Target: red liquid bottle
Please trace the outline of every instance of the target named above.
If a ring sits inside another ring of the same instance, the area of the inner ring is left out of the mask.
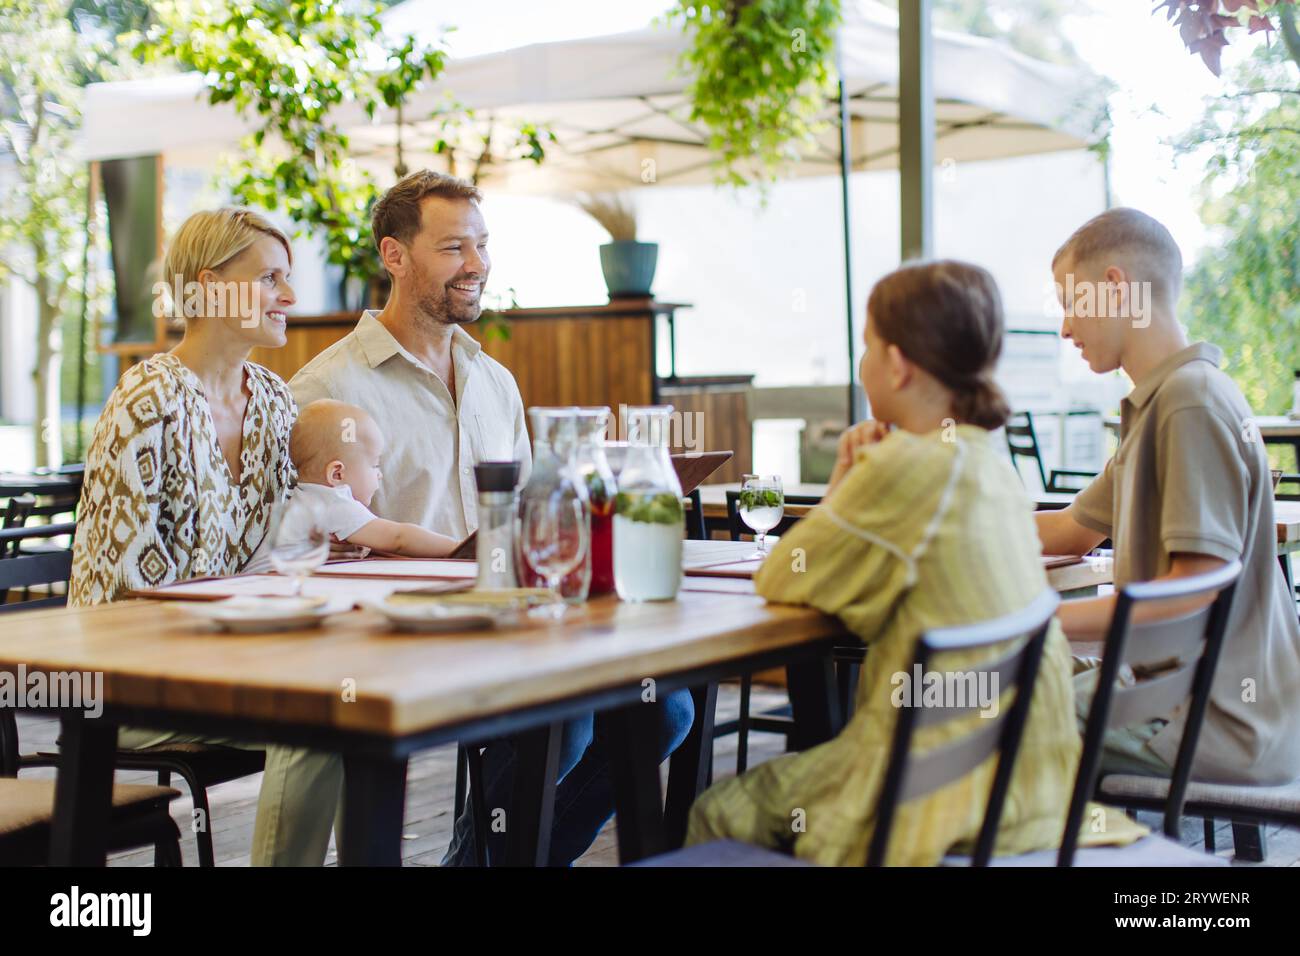
[[[613,499],[598,505],[593,499],[591,511],[591,554],[592,564],[590,594],[594,595],[613,593],[615,588],[613,566]]]
[[[590,533],[591,574],[589,594],[593,596],[612,594],[615,590],[613,567],[613,523],[617,489],[614,475],[605,454],[604,446],[610,415],[609,407],[580,408],[577,418],[578,443],[575,459],[577,470],[582,474],[589,498],[591,518]]]

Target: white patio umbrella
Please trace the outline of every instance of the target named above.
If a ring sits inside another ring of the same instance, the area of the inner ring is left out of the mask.
[[[464,140],[475,156],[488,126],[524,120],[549,126],[557,134],[543,165],[508,158],[498,146],[480,172],[480,185],[514,192],[557,193],[643,185],[643,160],[653,159],[658,183],[686,184],[711,182],[710,156],[704,131],[691,122],[678,61],[688,42],[680,29],[660,24],[633,32],[536,44],[450,61],[440,79],[405,103],[402,136],[408,166],[439,163],[429,152],[444,128],[429,116],[451,95],[478,114],[479,123]],[[1097,78],[1081,71],[1035,61],[991,40],[935,30],[932,55],[938,157],[961,162],[1082,148],[1099,139]],[[189,74],[88,86],[81,149],[87,160],[161,154],[169,164],[202,166],[253,128],[228,105],[208,105],[202,76]],[[850,149],[854,171],[896,168],[898,135],[897,78],[899,64],[897,14],[870,0],[846,0],[841,38],[843,70],[851,117]],[[391,179],[397,133],[394,111],[383,112],[372,123],[361,110],[344,108],[337,114],[362,163]],[[790,171],[795,175],[838,175],[839,133],[829,127],[821,141]],[[434,0],[410,0],[388,12],[389,24],[436,23],[446,8]],[[828,103],[827,119],[835,119],[838,104]]]
[[[691,121],[679,59],[689,40],[679,28],[657,25],[630,32],[533,44],[449,61],[438,81],[405,102],[400,136],[406,165],[445,168],[448,159],[433,154],[433,144],[447,134],[442,123],[430,117],[452,96],[477,116],[453,143],[457,174],[476,173],[480,185],[493,191],[551,195],[662,184],[683,185],[712,182],[712,158],[705,131]],[[934,30],[932,57],[937,159],[964,162],[1084,148],[1102,137],[1100,83],[1089,72],[1035,61],[993,40]],[[839,43],[844,100],[827,102],[825,133],[790,170],[793,175],[840,175],[844,181],[846,278],[848,282],[847,172],[898,168],[898,14],[871,0],[845,0]],[[91,85],[87,90],[81,148],[86,160],[161,154],[168,164],[204,166],[253,128],[228,105],[210,106],[200,74]],[[393,179],[399,130],[391,109],[370,120],[359,107],[343,107],[335,119],[349,135],[355,160],[385,183]],[[556,134],[541,165],[515,156],[496,133],[522,121],[543,125]],[[428,28],[432,40],[446,7],[432,0],[408,0],[385,15],[391,33]],[[841,164],[840,109],[848,113],[847,163]],[[851,314],[848,320],[850,391],[855,368]]]

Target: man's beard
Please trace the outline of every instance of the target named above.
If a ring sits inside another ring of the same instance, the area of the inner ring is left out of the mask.
[[[440,286],[427,279],[423,271],[418,271],[416,277],[421,289],[417,299],[420,312],[439,325],[460,325],[473,323],[478,320],[481,314],[481,294],[471,303],[461,303],[449,288],[450,283]],[[465,281],[465,276],[459,276],[451,281]]]

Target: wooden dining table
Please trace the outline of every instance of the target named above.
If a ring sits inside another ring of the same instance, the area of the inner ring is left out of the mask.
[[[742,673],[784,666],[795,724],[791,747],[803,749],[831,738],[842,726],[831,659],[833,645],[855,640],[837,620],[809,608],[768,604],[754,593],[752,580],[688,575],[676,601],[634,604],[603,596],[570,610],[560,622],[525,621],[505,629],[428,635],[395,633],[375,611],[358,609],[336,614],[311,631],[238,635],[219,633],[187,611],[186,601],[131,600],[85,608],[6,614],[0,634],[0,672],[35,674],[103,673],[103,714],[96,719],[69,705],[54,709],[63,724],[50,859],[54,864],[103,865],[117,731],[123,724],[340,752],[345,766],[345,814],[340,863],[399,865],[407,760],[415,752],[456,741],[482,742],[510,735],[519,749],[518,773],[508,820],[506,863],[540,865],[547,862],[561,722],[593,711],[604,712],[615,795],[620,859],[629,862],[682,844],[689,807],[708,781],[717,681]],[[681,687],[691,690],[697,714],[691,733],[671,758],[666,801],[661,799],[654,711],[643,704]],[[753,549],[749,543],[687,541],[686,568],[716,567]],[[1048,572],[1053,586],[1065,591],[1107,580],[1106,568],[1085,563]]]
[[[808,608],[769,605],[752,593],[732,593],[720,584],[718,590],[683,590],[676,601],[634,604],[603,596],[571,610],[558,624],[531,620],[509,629],[429,635],[395,634],[373,610],[336,614],[315,630],[235,636],[213,632],[176,601],[133,600],[85,608],[7,614],[0,632],[0,671],[49,674],[103,673],[103,715],[95,719],[71,707],[57,709],[63,727],[50,860],[56,864],[103,865],[117,726],[128,725],[315,748],[342,754],[345,768],[345,818],[339,857],[342,864],[399,864],[407,759],[418,751],[457,741],[486,741],[510,735],[520,747],[516,791],[507,819],[508,863],[543,864],[547,861],[561,722],[594,711],[606,713],[622,860],[633,860],[681,844],[689,806],[706,783],[717,681],[746,671],[785,666],[800,748],[828,740],[841,726],[829,651],[847,635],[838,621]],[[682,687],[691,689],[698,717],[687,740],[672,757],[666,806],[660,797],[657,728],[647,702]]]

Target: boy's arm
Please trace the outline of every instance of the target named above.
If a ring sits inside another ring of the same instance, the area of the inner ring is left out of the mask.
[[[436,558],[449,556],[459,543],[456,539],[430,531],[413,524],[396,522],[385,519],[376,519],[367,523],[347,538],[348,542],[361,545],[372,549],[406,557]]]
[[[1068,507],[1061,510],[1036,512],[1034,517],[1044,555],[1085,555],[1108,537],[1116,536],[1111,527],[1114,496],[1113,457],[1092,482],[1078,492]]]
[[[1092,643],[1105,640],[1116,603],[1116,594],[1061,602],[1058,612],[1058,620],[1068,639],[1073,642]],[[1141,607],[1133,615],[1132,620],[1141,623],[1186,615],[1212,602],[1216,595],[1208,595]],[[1169,580],[1212,572],[1226,563],[1222,558],[1201,554],[1179,553],[1171,556],[1171,565],[1168,572],[1155,580]]]
[[[1035,513],[1035,520],[1044,555],[1084,555],[1099,545],[1107,536],[1077,522],[1071,515],[1070,509],[1049,511],[1040,511]]]

